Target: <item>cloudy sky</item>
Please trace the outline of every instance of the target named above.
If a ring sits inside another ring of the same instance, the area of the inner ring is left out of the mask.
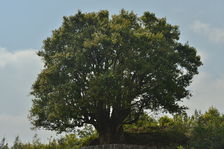
[[[150,11],[155,13],[157,17],[166,17],[168,22],[175,25],[179,25],[181,33],[181,37],[180,41],[184,43],[187,42],[196,48],[201,56],[204,64],[200,69],[200,74],[196,76],[190,88],[193,94],[192,98],[184,103],[189,106],[189,114],[196,109],[204,111],[211,106],[217,107],[224,114],[224,58],[224,8],[224,0],[190,0],[186,1],[174,0],[110,0],[35,0],[1,0],[0,3],[0,92],[0,139],[5,136],[8,142],[13,142],[15,136],[19,135],[23,141],[28,141],[32,140],[32,136],[36,133],[40,136],[42,141],[46,141],[54,133],[45,131],[31,131],[29,122],[27,118],[28,111],[32,103],[31,102],[32,97],[29,94],[31,86],[43,66],[41,59],[35,55],[36,51],[40,50],[42,45],[42,41],[51,35],[51,31],[59,27],[62,21],[62,17],[72,15],[79,10],[86,12],[96,11],[106,9],[113,13],[118,13],[121,8],[132,10],[139,15],[146,11]]]

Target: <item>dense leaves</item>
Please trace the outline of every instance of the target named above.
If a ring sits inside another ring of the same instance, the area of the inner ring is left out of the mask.
[[[207,149],[223,149],[224,147],[224,115],[220,114],[217,109],[216,109],[212,107],[204,114],[198,114],[195,120],[195,126],[192,131],[192,135],[190,143],[190,146],[192,146],[196,149],[202,149],[200,148]]]
[[[125,132],[128,132],[127,141],[130,141],[127,143],[144,144],[154,146],[161,148],[176,149],[179,145],[179,148],[183,147],[186,149],[224,149],[224,115],[219,113],[218,109],[211,107],[203,114],[197,111],[192,116],[188,116],[185,114],[180,115],[176,115],[172,118],[165,116],[159,118],[158,120],[145,116],[140,121],[135,124],[125,126]]]
[[[108,11],[102,11],[95,13],[86,13],[78,12],[75,16],[65,17],[62,26],[53,32],[52,36],[48,38],[44,41],[43,50],[39,51],[38,55],[42,57],[44,62],[45,66],[33,86],[31,94],[34,95],[33,104],[30,114],[30,119],[35,127],[42,127],[51,130],[55,130],[59,132],[66,131],[74,131],[76,126],[82,126],[85,124],[92,124],[99,133],[103,143],[111,143],[114,138],[119,139],[123,124],[131,123],[137,120],[144,110],[164,110],[172,113],[184,111],[185,107],[177,104],[184,98],[191,96],[187,88],[191,82],[194,75],[198,73],[198,68],[201,64],[200,57],[196,55],[196,50],[187,44],[184,45],[179,42],[179,34],[178,27],[168,24],[164,18],[160,19],[156,18],[154,14],[147,12],[139,17],[132,12],[121,10],[120,14],[109,16]],[[114,134],[119,136],[110,136]]]

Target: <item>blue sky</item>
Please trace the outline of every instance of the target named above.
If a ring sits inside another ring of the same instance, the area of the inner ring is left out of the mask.
[[[183,103],[190,107],[189,114],[196,109],[204,111],[208,109],[208,107],[213,106],[217,107],[224,114],[224,102],[223,98],[224,84],[224,61],[223,57],[224,53],[224,0],[190,0],[186,1],[174,0],[169,1],[165,0],[110,0],[42,0],[35,1],[25,0],[2,0],[0,4],[0,87],[0,137],[6,137],[9,142],[12,142],[16,135],[20,135],[23,141],[30,141],[34,134],[38,133],[42,140],[47,140],[47,138],[55,133],[44,131],[31,131],[29,122],[27,118],[28,111],[31,105],[32,96],[29,96],[30,88],[36,77],[43,67],[41,60],[36,56],[35,52],[41,49],[42,45],[42,41],[51,35],[51,31],[57,28],[61,25],[63,16],[73,15],[79,10],[86,12],[98,11],[104,9],[109,10],[111,14],[118,13],[121,8],[132,10],[139,15],[146,11],[154,12],[157,17],[166,17],[168,22],[172,24],[180,26],[181,37],[180,41],[184,43],[187,42],[196,48],[201,56],[204,64],[200,69],[200,74],[196,76],[190,88],[193,94],[192,98]]]

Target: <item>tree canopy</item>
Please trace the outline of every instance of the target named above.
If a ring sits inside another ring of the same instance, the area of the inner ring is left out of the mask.
[[[32,124],[36,127],[42,127],[49,130],[55,130],[59,132],[66,131],[74,131],[75,127],[90,124],[94,126],[99,134],[101,143],[111,143],[120,141],[122,134],[122,125],[136,121],[144,110],[162,110],[173,113],[180,112],[186,108],[178,104],[182,99],[192,96],[187,88],[190,84],[194,75],[198,73],[198,67],[202,64],[195,48],[179,42],[179,32],[178,27],[167,23],[165,18],[158,18],[152,13],[146,12],[140,17],[133,12],[121,10],[119,14],[110,16],[108,11],[103,10],[98,12],[88,13],[79,12],[73,16],[64,17],[62,26],[58,29],[54,30],[52,36],[44,40],[43,49],[37,53],[43,60],[44,64],[44,68],[33,85],[31,94],[34,95],[33,103],[30,113],[30,117]]]

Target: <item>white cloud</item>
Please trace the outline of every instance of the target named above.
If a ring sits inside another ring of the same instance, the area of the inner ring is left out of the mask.
[[[7,115],[2,114],[1,116],[0,114],[0,139],[4,137],[6,138],[7,143],[9,143],[9,145],[12,145],[14,140],[16,136],[19,136],[23,143],[24,142],[31,142],[33,138],[33,137],[36,133],[40,139],[43,143],[47,143],[51,136],[55,138],[55,137],[59,137],[62,135],[56,135],[56,133],[50,131],[42,130],[31,130],[31,125],[27,119],[27,118],[23,116],[19,116]]]
[[[191,29],[195,32],[201,34],[207,38],[211,41],[215,43],[217,43],[224,44],[224,28],[220,28],[214,27],[210,25],[199,21],[196,21],[192,24]]]
[[[193,94],[192,98],[190,100],[183,102],[190,108],[188,112],[193,113],[195,109],[200,110],[203,112],[207,110],[208,110],[209,107],[213,106],[219,109],[221,111],[220,112],[224,113],[224,108],[223,110],[224,104],[224,74],[220,77],[216,77],[208,73],[203,72],[199,72],[201,73],[194,79],[192,84],[190,88]]]
[[[30,105],[31,101],[30,97],[28,97],[30,90],[32,84],[36,78],[42,67],[42,63],[39,57],[35,54],[36,50],[25,50],[14,52],[10,52],[5,49],[0,49],[0,75],[1,73],[0,82],[0,88],[1,92],[0,97],[1,104],[0,105],[0,113],[8,113],[16,115],[23,113],[27,110],[27,106]]]
[[[41,63],[38,56],[37,57],[35,53],[36,51],[32,49],[27,50],[23,50],[15,52],[11,52],[6,50],[7,49],[1,48],[0,49],[0,66],[1,68],[6,66],[7,65],[15,64],[18,65],[18,63],[16,62],[22,63],[26,63],[31,60],[36,63],[38,63],[41,67]]]
[[[56,134],[51,132],[45,131],[33,131],[30,129],[31,125],[27,118],[28,112],[30,107],[32,103],[31,101],[32,97],[29,94],[32,84],[43,67],[43,65],[40,59],[36,54],[36,50],[23,50],[11,52],[6,49],[0,48],[0,108],[0,138],[5,137],[11,144],[18,134],[22,140],[27,140],[31,141],[33,136],[36,132],[41,137],[43,141],[52,135]]]

